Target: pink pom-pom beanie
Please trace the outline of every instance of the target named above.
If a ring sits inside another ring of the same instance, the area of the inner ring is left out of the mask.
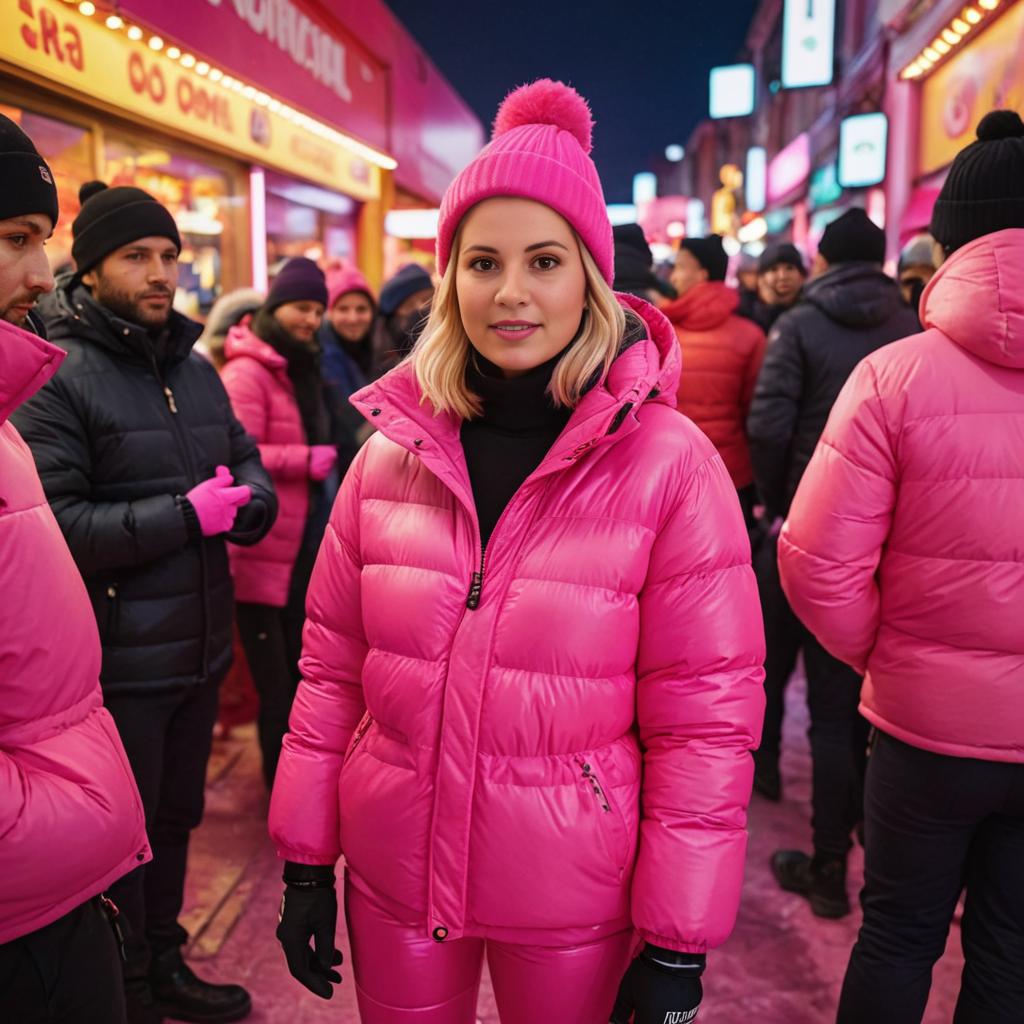
[[[582,239],[609,286],[614,278],[614,252],[611,226],[597,170],[590,156],[593,121],[586,101],[571,87],[550,79],[541,79],[512,91],[501,104],[493,128],[492,140],[450,185],[441,203],[437,243],[438,270],[444,274],[450,258],[454,237],[464,216],[476,203],[498,196],[526,198],[543,203],[564,217]]]

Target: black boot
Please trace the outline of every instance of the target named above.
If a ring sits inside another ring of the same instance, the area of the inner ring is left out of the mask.
[[[208,983],[198,978],[184,961],[180,948],[173,947],[153,956],[150,978],[158,1009],[162,1014],[175,1020],[200,1024],[224,1024],[245,1018],[252,1010],[250,995],[241,986]]]
[[[840,918],[848,914],[851,908],[846,888],[846,863],[844,858],[810,857],[802,852],[793,850],[776,851],[771,860],[772,873],[782,889],[805,896],[809,900],[813,914],[819,917],[833,919]]]
[[[774,802],[780,802],[782,795],[781,779],[778,754],[758,749],[753,755],[755,767],[753,789],[762,796]]]

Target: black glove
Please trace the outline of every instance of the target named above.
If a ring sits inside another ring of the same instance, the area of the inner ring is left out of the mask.
[[[705,967],[705,956],[701,954],[684,954],[647,944],[641,954],[634,959],[625,973],[612,1013],[610,1024],[627,1024],[632,1019],[635,1024],[688,1024],[696,1019],[703,992],[700,977]]]
[[[286,861],[283,877],[286,886],[282,899],[276,936],[282,946],[291,975],[313,993],[324,999],[330,999],[333,994],[332,983],[337,984],[342,980],[340,974],[331,968],[341,965],[343,958],[341,953],[334,945],[337,915],[334,866],[306,865]],[[316,952],[309,946],[312,937]]]

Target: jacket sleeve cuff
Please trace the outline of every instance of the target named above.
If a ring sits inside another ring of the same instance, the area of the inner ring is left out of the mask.
[[[202,533],[201,524],[197,513],[191,501],[187,497],[179,496],[175,499],[185,522],[188,538],[190,540],[202,539]]]

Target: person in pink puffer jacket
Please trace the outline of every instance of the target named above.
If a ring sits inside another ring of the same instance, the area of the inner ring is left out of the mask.
[[[329,475],[337,459],[337,448],[330,442],[331,427],[324,399],[317,336],[328,295],[324,275],[312,260],[297,258],[288,261],[276,277],[265,301],[253,317],[228,331],[222,379],[237,417],[258,445],[261,459],[274,484],[280,507],[277,521],[262,541],[249,547],[229,546],[236,597],[236,624],[260,703],[258,722],[263,772],[268,789],[272,784],[298,678],[298,663],[306,588],[324,523],[310,523],[321,483]]]
[[[38,323],[29,311],[37,298],[54,287],[44,247],[58,216],[53,176],[29,139],[14,122],[0,114],[0,395],[0,672],[0,1019],[7,1021],[73,1020],[82,1024],[118,1024],[126,1019],[120,962],[108,912],[113,906],[99,896],[109,885],[151,858],[140,798],[118,732],[102,700],[99,680],[101,653],[96,623],[86,589],[45,495],[31,453],[8,417],[54,375],[67,354],[35,333]]]
[[[865,797],[866,854],[863,925],[846,974],[839,1013],[842,1024],[876,1021],[917,1024],[926,1008],[933,964],[943,953],[951,920],[964,885],[967,895],[961,932],[966,962],[956,1022],[1019,1023],[1024,1005],[1024,482],[1024,124],[1016,113],[1000,110],[981,120],[975,141],[957,156],[935,207],[932,230],[946,260],[923,293],[920,310],[925,332],[880,349],[861,362],[844,387],[796,495],[779,543],[781,580],[794,610],[827,649],[865,675],[859,708],[876,729]]]
[[[334,864],[346,858],[345,902],[362,1021],[472,1022],[485,952],[504,1024],[625,1022],[635,1010],[637,1024],[692,1019],[700,1000],[705,953],[727,939],[735,921],[744,866],[746,808],[763,708],[763,635],[748,541],[730,477],[709,439],[674,409],[680,350],[670,323],[649,304],[612,293],[612,233],[590,150],[591,120],[585,101],[563,84],[544,80],[513,92],[500,109],[492,142],[448,188],[437,238],[441,283],[429,322],[410,359],[352,398],[378,432],[361,448],[337,499],[311,584],[299,687],[273,793],[269,827],[285,866],[286,888],[278,934],[294,976],[326,999],[336,981]]]

